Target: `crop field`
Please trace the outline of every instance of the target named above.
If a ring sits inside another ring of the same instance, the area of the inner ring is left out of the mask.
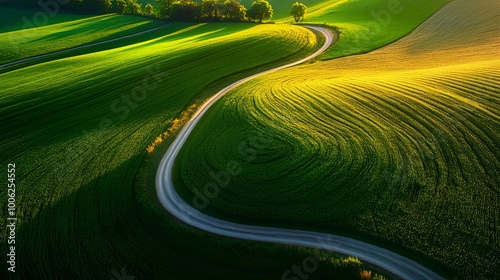
[[[322,58],[328,59],[363,53],[379,48],[393,42],[409,33],[421,23],[451,0],[425,1],[413,1],[409,0],[393,1],[382,0],[366,1],[354,1],[339,0],[335,1],[326,1],[310,8],[307,13],[304,22],[319,23],[324,23],[338,28],[341,34],[341,39],[335,48],[330,49]]]
[[[176,167],[176,188],[185,199],[196,207],[194,196],[203,195],[208,207],[201,209],[214,216],[238,222],[316,230],[346,235],[385,247],[416,260],[450,279],[499,278],[500,176],[500,67],[498,25],[500,4],[494,1],[438,0],[431,1],[343,0],[304,0],[309,9],[304,22],[334,26],[340,33],[340,41],[322,56],[322,60],[267,75],[237,88],[217,103],[202,120],[180,154]],[[175,23],[128,15],[90,15],[58,13],[40,24],[34,16],[39,10],[0,6],[0,64],[119,37],[161,26],[165,27],[145,35],[2,69],[0,73],[0,162],[16,164],[17,272],[6,276],[7,262],[0,264],[2,279],[236,279],[283,279],[283,273],[312,256],[317,256],[318,268],[308,279],[369,279],[370,271],[355,259],[302,248],[243,241],[209,234],[183,225],[168,214],[159,203],[154,185],[156,167],[178,130],[205,99],[235,80],[309,55],[323,42],[313,32],[291,23],[290,8],[295,1],[272,0],[275,24],[225,23]],[[243,167],[240,175],[225,178],[223,169],[234,160]],[[0,252],[7,252],[4,233],[0,231]],[[214,182],[221,186],[215,195],[205,188]],[[0,218],[0,227],[6,229],[7,220]],[[7,197],[7,188],[1,188],[0,197]],[[253,0],[242,1],[249,8]]]
[[[50,18],[47,14],[47,25],[39,25],[41,20],[33,16],[34,12],[19,8],[2,7],[0,10],[0,18],[5,17],[5,22],[9,22],[8,26],[21,27],[15,30],[4,30],[7,28],[0,29],[0,45],[3,49],[0,53],[0,64],[24,58],[52,52],[82,45],[111,39],[136,33],[164,25],[166,23],[137,16],[108,15],[104,15],[89,17],[87,16],[65,15],[61,17],[64,21],[60,22],[59,16]],[[29,23],[24,23],[19,19],[25,17]],[[17,18],[13,25],[10,18]]]
[[[306,56],[317,47],[316,35],[306,29],[291,25],[203,24],[176,23],[167,26],[163,35],[147,41],[113,49],[46,62],[0,74],[0,135],[0,161],[15,163],[17,172],[17,257],[18,265],[15,279],[112,279],[123,272],[141,279],[162,279],[167,275],[176,279],[234,279],[231,275],[242,275],[242,279],[276,279],[294,263],[301,262],[311,252],[288,247],[258,244],[215,237],[186,228],[168,217],[165,212],[151,210],[156,201],[156,196],[134,186],[135,174],[148,156],[146,149],[156,137],[175,124],[182,110],[197,104],[230,81],[268,67]],[[7,197],[6,187],[0,190],[1,197]],[[1,262],[2,275],[7,271],[5,262]],[[7,252],[6,243],[1,242],[1,252]],[[6,220],[1,218],[0,227],[5,228]],[[83,18],[74,27],[85,25]],[[326,263],[322,275],[331,264]],[[96,19],[89,18],[90,25]]]
[[[0,32],[7,32],[30,28],[30,24],[27,23],[31,22],[33,25],[37,25],[33,21],[34,14],[41,10],[25,7],[14,7],[2,4],[0,4]],[[84,16],[76,14],[66,13],[60,13],[56,16],[46,18],[49,20],[48,24],[53,24],[66,22],[75,20],[79,20],[89,16]],[[25,17],[28,21],[23,20]],[[39,19],[42,21],[44,20],[41,18]]]
[[[494,1],[476,1],[456,0],[441,9],[406,37],[393,44],[367,54],[308,64],[269,75],[247,83],[221,99],[201,122],[183,149],[176,168],[180,172],[176,182],[187,201],[192,202],[196,194],[211,194],[212,190],[203,189],[225,170],[228,162],[236,160],[242,168],[241,175],[223,179],[227,184],[211,197],[205,197],[209,205],[204,211],[235,221],[318,229],[354,236],[382,244],[416,259],[432,261],[438,271],[446,271],[451,279],[498,279],[500,263],[500,188],[500,68],[498,24],[500,4]]]
[[[303,23],[324,24],[338,28],[341,34],[341,38],[336,47],[329,50],[323,55],[322,59],[329,59],[368,52],[393,42],[409,33],[425,20],[451,0],[421,1],[404,0],[398,1],[377,0],[369,1],[331,0],[326,1],[318,0],[305,0],[299,1],[307,5],[308,9]],[[296,0],[270,0],[274,13],[272,20],[278,23],[293,23],[293,18],[290,14],[291,6]],[[248,9],[255,0],[240,0]],[[154,0],[149,2],[155,5]]]

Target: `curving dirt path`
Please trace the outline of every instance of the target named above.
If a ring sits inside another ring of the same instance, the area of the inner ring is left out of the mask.
[[[246,77],[222,89],[201,106],[191,119],[181,130],[163,157],[158,169],[156,177],[156,186],[158,197],[164,208],[181,221],[189,225],[211,233],[247,240],[286,244],[322,249],[344,255],[356,256],[366,264],[377,268],[396,278],[405,279],[444,279],[429,269],[405,257],[379,247],[357,240],[337,235],[307,231],[277,228],[239,224],[218,219],[202,213],[185,202],[176,192],[173,184],[172,173],[174,162],[179,152],[194,128],[211,106],[225,94],[236,87],[250,80],[263,75],[300,64],[316,57],[325,51],[334,41],[334,35],[324,28],[307,26],[307,28],[321,32],[326,39],[323,46],[313,54],[301,60],[269,70]]]

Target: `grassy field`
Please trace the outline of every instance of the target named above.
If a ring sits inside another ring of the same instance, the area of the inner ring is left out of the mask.
[[[81,15],[63,14],[53,17],[48,16],[47,24],[37,25],[38,21],[33,20],[35,14],[41,12],[36,10],[20,8],[4,7],[2,6],[0,10],[0,64],[24,58],[52,52],[78,46],[120,37],[161,26],[167,23],[136,16],[108,15],[92,16],[92,17]],[[21,20],[24,16],[31,24],[28,24]]]
[[[145,149],[161,133],[178,125],[181,112],[200,104],[202,100],[229,82],[262,69],[302,57],[313,51],[318,43],[313,33],[300,27],[244,24],[169,24],[156,38],[122,47],[116,46],[112,49],[92,48],[96,52],[54,60],[0,74],[1,163],[16,163],[17,273],[7,275],[6,261],[0,264],[2,279],[112,279],[132,276],[138,279],[233,279],[236,274],[242,279],[277,279],[294,264],[300,263],[315,252],[291,247],[245,242],[218,237],[188,228],[170,218],[159,205],[153,188],[145,188],[154,179],[137,177],[140,168],[146,169],[153,178],[157,167],[143,162],[156,162],[162,153],[157,153],[150,159]],[[71,47],[65,42],[84,28],[99,28],[99,24],[116,23],[115,28],[89,37],[76,37],[79,44],[122,33],[117,29],[128,30],[151,24],[133,17],[112,16],[77,18],[60,14],[55,24],[42,27],[47,33],[39,37],[41,47],[49,42],[61,42],[61,47]],[[321,257],[315,277],[319,279],[339,274],[351,280],[363,268],[358,262],[320,253]],[[6,244],[1,242],[1,252],[7,252]],[[65,33],[49,34],[64,27]],[[3,187],[0,196],[5,198],[8,192]],[[0,226],[5,229],[6,221],[2,218]],[[31,43],[19,47],[30,49]]]
[[[16,31],[27,28],[31,28],[33,27],[27,22],[31,22],[34,26],[35,24],[33,20],[35,13],[40,12],[40,9],[36,9],[25,7],[15,7],[3,4],[0,4],[0,31],[1,33],[13,31]],[[53,24],[62,23],[75,20],[79,20],[89,16],[78,15],[80,14],[60,13],[56,15],[58,16],[50,17],[49,18],[48,24]],[[43,21],[42,17],[40,17],[40,21]],[[25,17],[28,21],[23,20]]]
[[[177,165],[183,196],[213,180],[209,172],[222,170],[230,159],[243,163],[243,174],[231,180],[231,187],[211,201],[207,212],[240,221],[318,229],[343,233],[380,243],[407,254],[418,254],[420,260],[428,258],[454,268],[448,275],[466,278],[498,276],[498,212],[499,158],[499,82],[496,26],[498,16],[485,0],[472,4],[456,0],[409,36],[395,44],[372,53],[302,66],[265,77],[246,85],[221,101],[203,122]],[[1,161],[17,163],[18,270],[15,279],[108,279],[124,273],[142,279],[235,279],[280,279],[284,272],[314,253],[309,250],[232,240],[192,230],[169,218],[157,202],[153,186],[155,167],[176,129],[205,98],[235,79],[309,54],[318,43],[313,33],[294,25],[200,24],[176,23],[146,38],[96,48],[0,74]],[[0,63],[88,43],[108,39],[159,26],[164,23],[133,16],[108,15],[92,17],[59,13],[43,26],[22,31],[22,16],[32,17],[35,11],[0,8]],[[365,52],[385,45],[405,35],[449,1],[401,2],[401,12],[390,12],[390,20],[378,23],[372,12],[388,11],[387,1],[310,1],[307,21],[340,27],[341,41],[322,58],[331,58]],[[309,279],[354,278],[361,268],[357,262],[322,254],[319,269]],[[276,18],[286,24],[291,0],[274,3]],[[147,156],[146,147],[167,130],[168,136],[152,156]],[[6,252],[6,243],[0,243],[1,251]],[[5,274],[5,261],[0,267]]]
[[[0,95],[2,127],[2,162],[15,162],[18,167],[18,216],[20,220],[18,236],[21,244],[19,254],[21,263],[30,263],[32,270],[21,269],[20,276],[30,277],[37,273],[39,278],[50,278],[57,270],[56,264],[65,264],[59,273],[67,278],[73,268],[79,267],[82,279],[86,276],[108,275],[112,269],[121,269],[120,264],[138,266],[129,269],[147,269],[153,266],[161,267],[162,258],[158,257],[157,262],[152,264],[147,250],[136,250],[144,245],[152,247],[155,239],[142,227],[134,208],[131,192],[135,173],[144,158],[146,147],[177,115],[188,104],[215,81],[233,74],[297,53],[306,52],[314,46],[311,33],[288,27],[277,27],[272,30],[250,25],[195,25],[180,24],[172,26],[169,34],[147,42],[109,51],[55,61],[2,74],[0,78],[3,86]],[[262,53],[262,61],[253,60],[252,53],[258,50]],[[73,258],[87,260],[87,269]],[[48,244],[58,255],[44,250]],[[131,249],[141,257],[135,262]],[[146,98],[141,90],[132,91],[137,86],[146,91]],[[131,228],[130,234],[122,234],[125,228]],[[150,269],[149,273],[158,272],[162,268]],[[197,69],[201,64],[211,69]],[[261,50],[269,44],[274,48]],[[282,45],[281,40],[288,42],[288,46]],[[46,266],[52,270],[41,271]],[[237,61],[238,65],[227,63]]]
[[[368,52],[391,43],[413,31],[418,25],[451,0],[423,1],[415,1],[407,0],[395,1],[379,0],[365,1],[331,0],[325,1],[315,0],[300,1],[309,7],[303,23],[322,24],[338,28],[341,34],[341,39],[336,47],[326,52],[322,59],[329,59]],[[274,13],[272,20],[278,23],[294,23],[293,19],[290,15],[291,6],[296,0],[269,0],[273,7]],[[254,0],[243,0],[239,1],[249,9]]]
[[[406,35],[414,29],[422,22],[451,0],[425,1],[413,1],[409,0],[395,1],[380,0],[368,1],[355,1],[337,0],[335,1],[326,1],[320,4],[313,6],[309,9],[304,22],[317,23],[324,23],[328,25],[337,27],[342,35],[336,47],[329,50],[323,57],[323,59],[329,59],[356,54],[365,53],[389,44]],[[282,22],[290,22],[290,19],[286,19]],[[388,3],[397,3],[391,5]]]
[[[220,188],[217,196],[209,199],[207,212],[236,221],[320,229],[355,236],[381,244],[420,260],[432,259],[440,271],[451,278],[468,279],[497,279],[500,264],[499,213],[500,159],[500,58],[497,50],[500,40],[498,33],[499,4],[487,0],[477,1],[456,0],[445,7],[409,35],[396,43],[368,54],[309,64],[269,75],[242,86],[224,98],[209,112],[183,150],[177,166],[179,176],[177,184],[188,201],[192,201],[195,190],[205,193],[206,183],[217,182],[211,174],[225,170],[228,161],[235,160],[242,166],[242,174],[229,178],[228,186]]]

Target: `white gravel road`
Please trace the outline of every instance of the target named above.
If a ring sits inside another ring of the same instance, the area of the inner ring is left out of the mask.
[[[175,191],[172,178],[172,167],[179,152],[194,128],[210,107],[227,92],[251,79],[273,72],[300,64],[316,57],[322,53],[331,45],[334,40],[333,34],[325,28],[308,26],[306,27],[317,31],[325,36],[325,43],[317,52],[301,60],[250,76],[240,80],[228,86],[217,93],[206,102],[195,114],[192,118],[182,129],[163,157],[156,175],[156,186],[158,197],[165,209],[182,222],[199,229],[215,234],[248,240],[266,242],[286,244],[322,249],[339,254],[357,257],[366,264],[376,267],[394,277],[401,279],[444,279],[429,269],[407,258],[382,248],[357,240],[337,235],[307,231],[268,227],[239,224],[218,219],[202,213],[185,202]]]

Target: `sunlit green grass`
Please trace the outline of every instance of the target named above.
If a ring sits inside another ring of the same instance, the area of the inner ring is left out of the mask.
[[[416,1],[404,0],[398,1],[376,0],[330,0],[309,7],[304,23],[318,23],[325,24],[339,28],[341,36],[339,41],[335,48],[330,49],[323,57],[323,59],[328,59],[355,54],[365,53],[393,42],[398,39],[406,35],[445,4],[451,0],[424,1]],[[291,19],[286,19],[281,22],[291,22]]]
[[[493,5],[488,1],[473,2],[456,0],[418,28],[416,32],[394,44],[368,54],[303,65],[260,78],[244,85],[220,100],[202,121],[182,151],[176,167],[179,175],[176,182],[187,201],[192,203],[195,191],[200,191],[210,203],[203,211],[239,222],[321,230],[350,235],[386,246],[448,273],[448,277],[492,279],[498,278],[499,251],[498,232],[500,171],[500,78],[498,54],[494,51],[499,42],[496,24],[498,4]],[[237,161],[242,169],[241,174],[229,178],[228,186],[218,187],[218,194],[207,184],[218,183],[215,174],[225,170],[230,161]]]
[[[18,262],[29,266],[20,266],[16,276],[26,279],[96,279],[113,277],[112,270],[120,271],[124,266],[131,275],[147,279],[160,278],[167,274],[182,277],[229,278],[233,275],[279,275],[293,264],[290,256],[301,262],[303,254],[270,249],[276,257],[267,261],[252,260],[258,255],[233,252],[234,248],[270,251],[260,245],[250,246],[197,233],[179,226],[164,213],[153,218],[150,209],[157,200],[153,192],[149,200],[137,202],[136,197],[143,189],[133,189],[134,177],[147,155],[146,148],[158,134],[164,131],[187,105],[195,104],[227,83],[255,71],[305,56],[316,48],[316,36],[306,29],[290,26],[259,26],[251,24],[172,24],[164,35],[151,40],[120,48],[47,62],[1,74],[0,105],[1,138],[0,142],[1,162],[15,162],[17,169]],[[5,197],[7,188],[2,188],[0,197]],[[3,218],[0,226],[6,227]],[[6,272],[5,261],[1,267]]]
[[[0,64],[24,58],[52,52],[56,51],[124,36],[161,26],[167,23],[137,16],[107,15],[92,16],[74,15],[61,13],[61,16],[50,17],[45,13],[48,19],[47,24],[39,25],[33,20],[33,16],[43,10],[28,9],[5,7],[0,8],[1,29],[0,27]],[[33,26],[29,28],[29,24],[26,24],[23,18],[27,19]]]

